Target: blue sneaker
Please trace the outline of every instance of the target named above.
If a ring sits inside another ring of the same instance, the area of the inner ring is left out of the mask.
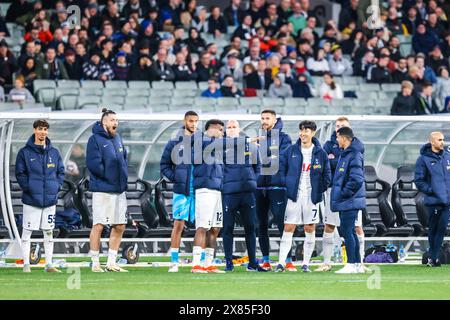
[[[235,271],[234,270],[234,266],[232,261],[227,260],[226,262],[226,266],[224,270],[224,271],[229,272]]]
[[[301,269],[302,272],[311,272],[311,271],[308,266],[309,265],[303,265]]]
[[[274,272],[284,272],[285,270],[284,266],[282,264],[278,264],[274,270]]]
[[[246,270],[246,271],[251,272],[267,272],[269,271],[263,268],[258,265],[254,266],[251,266],[249,265]]]

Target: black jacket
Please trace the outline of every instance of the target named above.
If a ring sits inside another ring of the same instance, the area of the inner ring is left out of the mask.
[[[417,114],[434,114],[439,113],[439,108],[436,103],[435,99],[432,99],[432,101],[431,105],[429,104],[425,98],[420,95],[418,95],[416,101],[416,106]]]
[[[215,34],[215,31],[218,30],[223,34],[226,34],[227,32],[227,25],[225,20],[222,16],[220,17],[216,20],[211,16],[210,16],[207,21],[208,21],[208,33],[213,34]]]
[[[395,83],[400,83],[405,80],[407,80],[408,73],[407,71],[403,72],[397,69],[392,74],[392,82]]]
[[[151,66],[147,66],[141,67],[138,61],[137,63],[133,64],[130,70],[129,79],[129,80],[138,81],[154,81],[156,77],[155,69]]]
[[[214,76],[217,73],[214,67],[210,66],[206,68],[199,62],[196,65],[197,82],[198,81],[208,81],[210,77]]]
[[[392,78],[390,73],[388,69],[386,68],[382,68],[378,66],[376,66],[370,69],[369,70],[367,76],[367,82],[370,83],[380,83],[378,84],[385,83],[390,83],[392,82]]]
[[[223,13],[223,17],[224,17],[226,22],[229,26],[233,26],[236,24],[234,23],[233,10],[231,4],[229,7],[225,8],[224,12]],[[245,12],[243,9],[239,8],[237,10],[237,17],[239,24],[242,23],[243,18],[245,14]]]
[[[164,80],[165,81],[171,81],[175,80],[175,75],[171,66],[168,64],[164,62],[163,65],[158,61],[157,61],[152,64],[153,69],[155,73],[155,80],[158,81]]]
[[[391,110],[391,115],[414,115],[417,113],[416,108],[416,99],[417,98],[412,95],[408,96],[403,96],[400,92],[397,97],[393,100],[393,102]]]

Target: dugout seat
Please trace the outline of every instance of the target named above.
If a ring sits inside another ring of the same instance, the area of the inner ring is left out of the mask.
[[[400,166],[397,170],[397,178],[392,187],[392,193],[391,202],[395,213],[398,219],[413,226],[414,230],[413,236],[425,236],[428,232],[428,215],[425,207],[423,203],[423,199],[424,195],[417,189],[414,183],[414,166]]]
[[[22,195],[22,191],[18,182],[17,181],[15,173],[15,165],[11,165],[9,175],[10,173],[10,189],[11,201],[16,222],[20,235],[22,232],[22,218],[23,210]],[[42,231],[34,231],[32,234],[32,238],[42,238],[43,236]],[[58,238],[60,231],[57,227],[53,231],[53,236]]]
[[[155,230],[154,235],[159,237],[170,236],[173,224],[172,211],[173,184],[169,182],[164,179],[159,179],[155,186],[155,205],[158,213],[160,225],[159,225],[158,229]],[[195,234],[195,224],[188,222],[185,223],[185,228],[183,232],[183,237],[193,237]]]
[[[365,166],[366,203],[366,207],[363,211],[363,215],[370,217],[370,221],[376,226],[377,230],[376,236],[409,236],[413,234],[414,228],[410,225],[406,224],[402,224],[402,221],[397,221],[396,216],[388,201],[388,197],[391,188],[389,183],[378,178],[374,167],[370,166]]]
[[[9,234],[8,229],[5,224],[3,214],[0,213],[0,239],[2,239],[9,238]],[[0,203],[0,209],[1,207],[1,201]]]

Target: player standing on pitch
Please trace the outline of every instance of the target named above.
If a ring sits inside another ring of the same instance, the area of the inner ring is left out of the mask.
[[[117,132],[119,122],[115,111],[104,109],[102,111],[101,121],[96,122],[92,129],[93,134],[88,141],[86,157],[86,163],[90,173],[89,191],[93,192],[92,198],[93,226],[90,235],[90,251],[92,262],[92,272],[104,272],[100,265],[99,258],[100,241],[102,232],[105,225],[111,225],[112,227],[109,242],[109,248],[107,264],[105,270],[113,272],[129,272],[121,268],[116,263],[117,253],[119,248],[127,220],[127,201],[125,192],[127,187],[128,173],[128,169],[127,154],[120,136]]]
[[[194,222],[195,218],[195,195],[193,187],[193,177],[192,152],[194,135],[197,131],[199,117],[197,113],[193,111],[187,111],[184,116],[184,126],[176,133],[178,134],[166,144],[160,163],[161,176],[169,181],[174,183],[173,190],[173,204],[172,208],[173,216],[173,227],[171,235],[171,265],[168,272],[178,272],[179,256],[179,250],[182,234],[186,221]]]
[[[429,215],[428,226],[428,230],[429,249],[431,257],[428,261],[427,265],[433,267],[440,267],[441,264],[438,258],[441,247],[446,231],[450,215],[450,155],[449,151],[444,149],[444,135],[440,132],[432,132],[429,137],[429,142],[421,147],[419,159],[417,159],[415,173],[415,183],[418,189],[425,194],[424,203],[428,210]]]
[[[355,231],[355,222],[358,215],[358,211],[366,208],[364,169],[364,148],[362,144],[358,139],[354,137],[352,129],[348,127],[343,127],[338,130],[336,135],[338,144],[343,150],[338,160],[332,182],[331,199],[331,210],[339,213],[340,218],[341,232],[345,240],[348,262],[344,267],[336,272],[341,274],[354,273],[364,273],[365,271],[361,264],[361,258],[359,250],[359,243],[357,235]]]
[[[318,268],[313,271],[318,272],[324,272],[332,270],[331,263],[331,257],[334,244],[334,234],[335,228],[340,226],[339,212],[332,212],[330,206],[330,201],[331,185],[325,196],[323,218],[325,226],[323,236],[323,264]],[[339,157],[343,151],[336,139],[336,132],[342,127],[351,127],[349,120],[345,117],[339,117],[335,123],[335,130],[332,135],[330,140],[327,141],[322,148],[327,152],[330,163],[332,178],[333,179]],[[358,237],[361,259],[364,259],[365,249],[364,233],[362,225],[362,213],[360,209],[355,224],[355,230]],[[367,272],[370,272],[371,270],[362,264],[362,268]]]
[[[56,206],[58,198],[58,193],[64,181],[64,166],[59,151],[53,147],[48,137],[49,123],[45,120],[37,120],[33,123],[34,133],[28,140],[27,144],[18,153],[16,160],[15,172],[17,180],[23,192],[22,194],[23,210],[22,250],[24,262],[23,271],[27,273],[31,272],[30,265],[30,251],[31,245],[30,241],[33,230],[42,230],[44,237],[44,245],[46,265],[45,272],[62,272],[52,266],[53,246],[53,231],[55,224],[55,220]]]
[[[222,194],[221,193],[223,182],[223,138],[222,140],[224,123],[219,120],[213,119],[206,122],[204,134],[196,136],[194,140],[194,181],[193,181],[195,192],[195,217],[196,231],[194,239],[192,273],[222,273],[226,272],[212,265],[216,243],[216,239],[223,224]],[[204,266],[201,265],[201,257],[203,252],[205,252],[205,259]],[[196,148],[196,144],[199,144],[200,148]]]
[[[284,218],[287,200],[285,182],[285,178],[282,172],[278,170],[280,158],[287,148],[292,144],[291,139],[286,133],[282,132],[283,126],[281,118],[277,119],[275,110],[264,110],[261,114],[261,126],[263,131],[260,150],[261,160],[262,164],[261,169],[261,174],[258,178],[257,184],[256,201],[256,206],[258,222],[258,234],[260,247],[263,257],[263,262],[262,269],[271,270],[269,255],[270,251],[270,244],[268,231],[269,215],[269,208],[273,215],[281,236],[282,236],[284,227]],[[286,263],[286,268],[294,268],[289,253]],[[270,175],[267,171],[273,171]]]
[[[315,242],[315,225],[320,222],[319,211],[319,204],[323,198],[323,194],[327,189],[330,183],[331,175],[329,161],[326,153],[322,148],[318,139],[314,137],[317,129],[315,122],[309,121],[302,121],[299,125],[299,138],[296,143],[288,148],[282,157],[282,162],[280,168],[286,177],[286,184],[288,200],[286,210],[284,222],[284,230],[280,244],[279,262],[274,272],[281,272],[285,271],[284,263],[288,254],[291,249],[293,235],[297,225],[304,225],[305,236],[302,272],[310,272],[308,267],[310,259],[314,250]],[[289,271],[298,271],[295,267],[289,269]]]

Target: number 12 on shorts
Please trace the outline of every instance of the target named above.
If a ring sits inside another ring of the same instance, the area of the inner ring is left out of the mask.
[[[217,212],[216,221],[221,222],[222,220],[222,212]]]

